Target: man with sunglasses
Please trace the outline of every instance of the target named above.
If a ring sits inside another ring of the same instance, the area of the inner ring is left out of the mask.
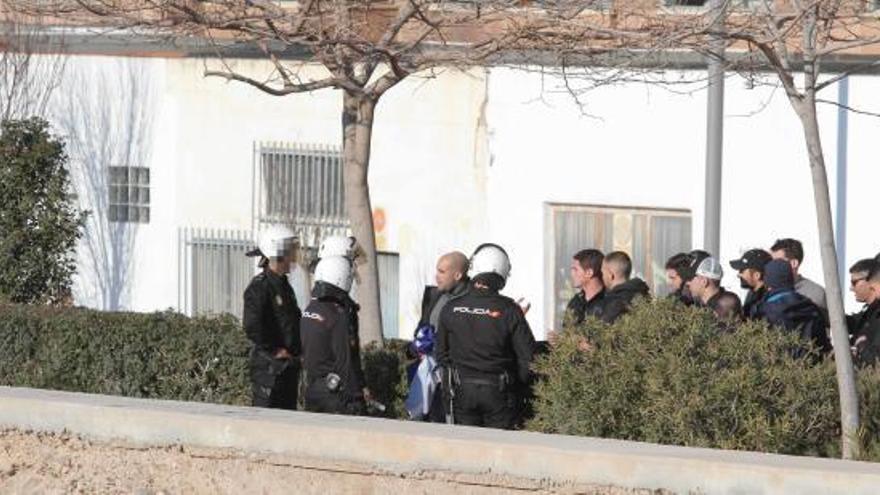
[[[853,354],[857,364],[864,365],[873,363],[880,354],[880,289],[880,263],[872,259],[864,259],[855,263],[849,270],[851,283],[850,289],[858,302],[866,304],[859,313],[847,315],[847,322]]]

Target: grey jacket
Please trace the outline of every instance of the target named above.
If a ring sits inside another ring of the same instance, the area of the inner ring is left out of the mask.
[[[827,310],[825,291],[822,286],[800,275],[798,275],[795,281],[795,291],[812,301],[815,304],[821,308]]]
[[[808,299],[818,307],[828,326],[829,319],[825,291],[822,286],[798,274],[795,281],[795,291]]]

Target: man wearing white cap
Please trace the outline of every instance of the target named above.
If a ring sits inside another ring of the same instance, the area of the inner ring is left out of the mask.
[[[695,272],[695,276],[688,283],[688,289],[699,305],[711,309],[719,320],[739,320],[742,316],[742,305],[739,297],[735,294],[724,289],[720,284],[723,273],[721,265],[715,257],[706,257],[698,266]]]

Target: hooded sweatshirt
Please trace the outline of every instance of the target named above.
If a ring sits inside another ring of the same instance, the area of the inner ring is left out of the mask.
[[[603,322],[612,323],[628,311],[633,301],[636,296],[649,297],[649,288],[645,282],[638,278],[632,278],[609,290],[606,289],[604,303],[604,310],[602,316]]]

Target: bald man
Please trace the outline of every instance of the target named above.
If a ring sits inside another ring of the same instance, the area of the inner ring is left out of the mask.
[[[467,292],[469,280],[467,276],[468,266],[468,258],[461,252],[454,251],[443,255],[437,261],[435,277],[436,286],[427,286],[423,295],[422,310],[419,326],[429,324],[436,329],[443,306],[451,300],[461,296]]]
[[[436,286],[428,286],[425,290],[422,303],[422,314],[418,325],[419,329],[429,325],[437,331],[441,310],[450,302],[467,294],[470,280],[467,276],[469,265],[468,259],[462,252],[454,251],[443,255],[437,261],[435,277]],[[427,419],[433,422],[443,423],[446,419],[442,398],[442,394],[438,391],[435,395],[430,407]]]

